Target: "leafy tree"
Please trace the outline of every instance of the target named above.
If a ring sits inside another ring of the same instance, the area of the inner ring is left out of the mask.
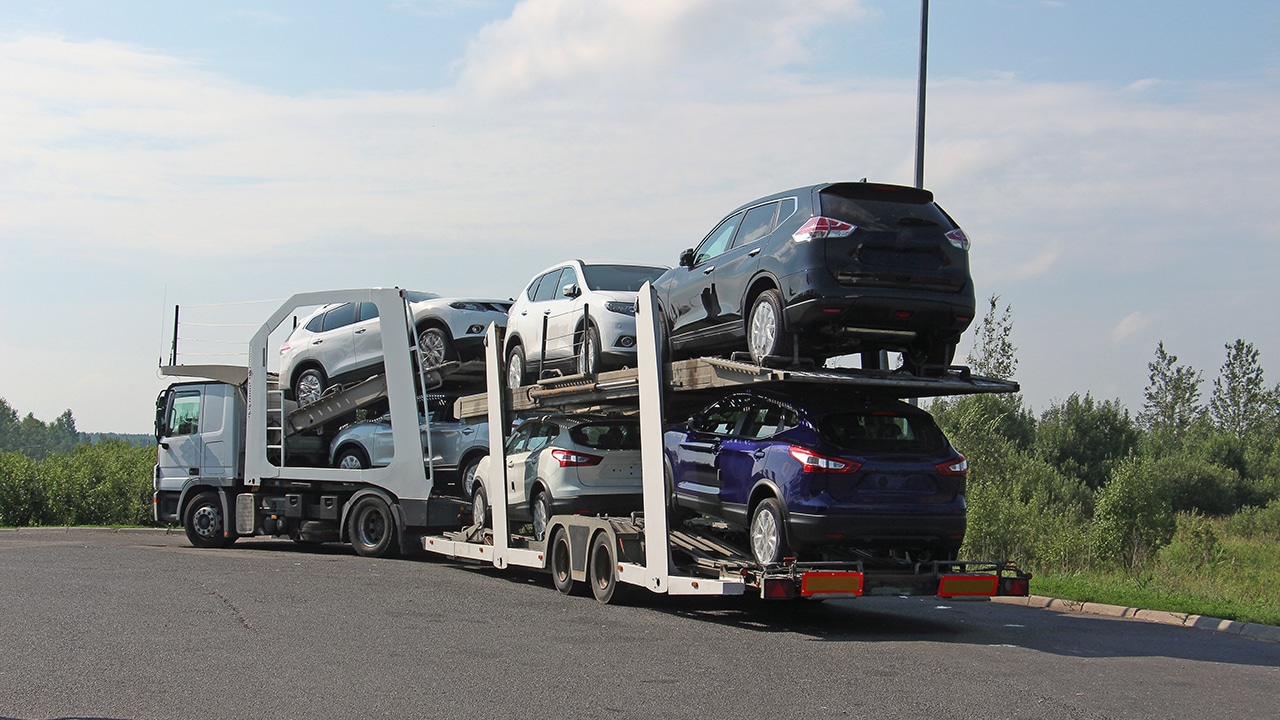
[[[1188,366],[1177,365],[1177,356],[1167,352],[1162,341],[1157,346],[1154,360],[1148,364],[1150,381],[1144,391],[1145,403],[1137,418],[1138,425],[1149,432],[1168,435],[1175,439],[1182,439],[1198,420],[1203,411],[1200,400],[1201,373]]]
[[[1035,446],[1036,454],[1061,472],[1080,479],[1090,488],[1096,489],[1105,484],[1118,461],[1130,455],[1138,444],[1139,431],[1118,400],[1097,403],[1087,392],[1083,398],[1074,393],[1064,403],[1052,405],[1042,415],[1035,431]]]
[[[968,362],[972,370],[978,374],[1001,379],[1011,379],[1017,370],[1016,346],[1012,343],[1013,322],[1011,314],[1011,305],[1007,305],[1001,314],[997,315],[999,295],[992,295],[988,301],[988,309],[981,323],[975,330],[974,345],[968,356]]]
[[[1175,513],[1168,500],[1168,494],[1157,471],[1148,459],[1132,457],[1120,462],[1110,481],[1097,493],[1091,531],[1096,558],[1105,563],[1116,563],[1131,569],[1140,567],[1171,539],[1176,526]]]
[[[1214,380],[1209,409],[1211,419],[1217,429],[1247,442],[1253,432],[1259,430],[1274,418],[1276,402],[1275,393],[1266,389],[1263,378],[1263,370],[1259,362],[1259,354],[1252,344],[1238,338],[1233,344],[1226,345],[1227,357],[1220,370],[1219,377]]]

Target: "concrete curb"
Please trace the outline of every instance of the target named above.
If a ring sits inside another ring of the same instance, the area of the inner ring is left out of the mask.
[[[1280,627],[1240,622],[1192,614],[1150,610],[1097,603],[1067,600],[1033,595],[1028,597],[992,597],[992,602],[1065,612],[1079,613],[1136,620],[1144,622],[1189,627],[1231,634],[1269,642],[1280,643]]]

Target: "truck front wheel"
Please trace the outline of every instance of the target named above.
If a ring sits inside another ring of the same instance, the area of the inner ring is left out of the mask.
[[[350,533],[350,541],[358,555],[369,557],[384,558],[394,556],[399,546],[396,540],[396,530],[394,517],[389,506],[381,498],[369,496],[358,501],[351,514]]]
[[[204,492],[199,494],[187,505],[184,515],[184,529],[189,540],[194,547],[203,548],[220,548],[228,546],[235,540],[235,536],[224,535],[224,524],[222,504],[219,495],[214,492]]]

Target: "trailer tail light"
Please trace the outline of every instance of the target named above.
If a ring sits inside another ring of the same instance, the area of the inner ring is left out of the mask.
[[[761,581],[761,595],[763,599],[791,599],[795,597],[796,593],[795,583],[791,578],[785,577],[778,578],[763,578]]]
[[[1011,596],[1024,597],[1029,596],[1029,581],[1031,577],[1029,574],[1016,576],[1000,578],[999,590],[997,594],[1003,596]]]
[[[551,451],[552,457],[559,462],[560,467],[573,467],[594,466],[602,462],[603,457],[585,453],[576,452],[560,449],[555,449]]]
[[[801,463],[803,472],[818,473],[854,473],[861,467],[860,463],[845,459],[821,455],[799,446],[790,446],[789,451],[792,457]]]
[[[963,476],[967,475],[968,466],[966,458],[962,455],[957,458],[936,465],[937,472],[945,476]]]
[[[937,595],[944,598],[969,596],[974,597],[990,597],[996,595],[1000,579],[997,575],[945,575],[940,578]]]
[[[854,231],[857,227],[849,223],[827,217],[817,216],[810,219],[792,235],[792,239],[797,242],[806,242],[813,239],[836,238],[846,237]]]
[[[863,595],[863,573],[851,571],[812,571],[803,573],[801,583],[801,597],[854,597]]]

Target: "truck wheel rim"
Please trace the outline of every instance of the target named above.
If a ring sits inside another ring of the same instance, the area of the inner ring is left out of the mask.
[[[193,524],[196,533],[202,537],[207,538],[214,537],[220,531],[221,523],[219,510],[211,505],[206,505],[197,509],[193,515]]]

